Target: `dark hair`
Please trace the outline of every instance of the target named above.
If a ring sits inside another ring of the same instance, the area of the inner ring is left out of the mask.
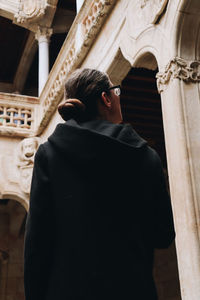
[[[109,92],[110,82],[109,78],[107,74],[98,70],[86,68],[84,69],[78,69],[72,73],[68,80],[66,81],[65,86],[65,100],[73,98],[80,100],[82,105],[75,105],[67,107],[69,118],[73,118],[79,121],[85,120],[89,120],[93,119],[98,116],[98,108],[97,104],[100,98],[103,91]],[[64,112],[67,114],[67,111]]]

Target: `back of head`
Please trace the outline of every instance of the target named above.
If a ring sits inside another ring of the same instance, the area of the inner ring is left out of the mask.
[[[98,101],[100,101],[101,95],[103,91],[107,91],[109,93],[110,82],[109,78],[107,74],[98,70],[86,68],[84,69],[78,69],[73,72],[65,84],[65,102],[58,107],[59,112],[65,120],[72,118],[78,121],[83,121],[95,119],[98,115]],[[75,101],[70,101],[71,98]]]

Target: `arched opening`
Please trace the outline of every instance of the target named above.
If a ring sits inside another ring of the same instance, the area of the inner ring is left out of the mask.
[[[151,64],[149,59],[153,55],[149,55],[136,63],[137,68],[131,68],[129,72],[122,82],[122,88],[121,103],[124,120],[124,122],[131,123],[133,127],[142,137],[148,141],[149,145],[157,151],[161,158],[166,176],[166,180],[168,184],[167,164],[162,116],[161,101],[160,96],[157,91],[156,80],[155,76],[157,72],[155,68],[155,59]],[[159,300],[181,300],[178,272],[175,244],[172,244],[169,249],[160,250],[156,250],[155,255],[154,274]],[[144,62],[148,62],[147,66],[148,69],[141,66],[146,66]],[[154,70],[149,69],[150,64],[151,65]]]
[[[26,211],[24,207],[18,202],[14,200],[4,199],[0,201],[0,299],[8,299],[13,300],[17,299],[24,300],[23,275],[23,254],[24,236],[26,216]]]

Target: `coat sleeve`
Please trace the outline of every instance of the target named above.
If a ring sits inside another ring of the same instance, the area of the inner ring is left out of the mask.
[[[168,248],[175,238],[175,234],[172,209],[170,197],[167,188],[166,181],[163,170],[162,166],[161,161],[158,155],[156,153],[155,158],[155,164],[154,168],[155,174],[154,180],[155,195],[154,218],[154,244],[155,248]]]
[[[47,287],[50,270],[52,245],[51,237],[53,234],[51,227],[52,220],[51,219],[51,196],[49,180],[48,176],[46,156],[42,145],[41,144],[35,156],[30,197],[30,208],[27,217],[25,233],[24,252],[24,278],[25,296],[26,300],[36,300],[44,299],[45,291]]]

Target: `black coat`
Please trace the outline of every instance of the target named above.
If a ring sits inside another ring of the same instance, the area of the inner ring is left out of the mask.
[[[59,124],[46,143],[40,145],[35,157],[30,203],[30,208],[27,219],[25,239],[25,288],[26,300],[80,300],[125,299],[146,300],[157,299],[152,274],[154,248],[164,248],[169,246],[175,237],[170,200],[167,191],[160,159],[154,150],[134,131],[130,125],[118,125],[103,121],[94,121],[78,124],[73,119],[63,124]]]

